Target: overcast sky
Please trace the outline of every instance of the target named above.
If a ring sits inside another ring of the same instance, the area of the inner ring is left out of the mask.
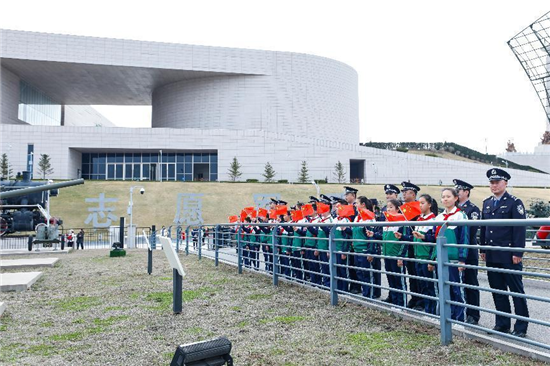
[[[54,1],[13,1],[2,3],[0,27],[10,29],[141,40],[299,52],[328,57],[345,62],[355,69],[359,76],[359,115],[361,126],[361,141],[452,141],[485,152],[487,142],[488,153],[501,153],[511,138],[519,151],[532,152],[546,128],[546,116],[530,81],[506,43],[513,36],[545,13],[550,10],[550,2],[541,0],[427,1],[305,1],[301,0],[255,1],[117,1]],[[150,126],[151,111],[148,107],[101,107],[97,109],[117,125],[143,127]]]

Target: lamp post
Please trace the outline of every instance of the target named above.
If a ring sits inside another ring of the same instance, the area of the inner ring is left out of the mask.
[[[135,185],[137,186],[132,186],[130,189],[130,199],[128,207],[128,213],[130,217],[129,236],[128,234],[129,240],[128,247],[131,248],[135,248],[135,234],[133,230],[133,190],[136,188],[140,188],[140,193],[143,194],[145,193],[145,190],[143,186],[139,186]]]
[[[162,182],[162,172],[163,174],[162,167],[162,150],[158,150],[160,151],[159,168],[159,172],[160,182]]]

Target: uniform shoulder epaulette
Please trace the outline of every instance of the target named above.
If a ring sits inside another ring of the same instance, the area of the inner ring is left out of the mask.
[[[484,202],[492,198],[493,198],[493,196],[489,196],[482,201]]]
[[[519,198],[513,195],[509,195],[511,196],[509,197],[515,201],[519,200]]]

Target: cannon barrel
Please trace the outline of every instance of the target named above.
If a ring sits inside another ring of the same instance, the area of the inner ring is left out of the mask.
[[[82,184],[84,184],[84,179],[77,179],[74,180],[56,183],[40,185],[41,186],[35,186],[26,188],[16,189],[0,192],[0,200],[29,194],[34,193],[72,186]]]

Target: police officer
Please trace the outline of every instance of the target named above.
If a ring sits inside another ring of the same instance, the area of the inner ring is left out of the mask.
[[[403,196],[403,199],[405,203],[416,201],[417,197],[417,193],[420,191],[420,187],[410,182],[405,181],[401,183],[402,187],[401,191]],[[424,305],[423,299],[415,295],[411,295],[411,298],[407,305],[407,307],[420,311],[424,311]],[[420,287],[417,280],[413,278],[409,278],[409,288],[412,293],[420,293]],[[416,276],[416,269],[415,262],[409,261],[405,261],[405,265],[408,273],[410,275]],[[408,258],[415,258],[414,247],[413,245],[408,245],[408,252],[407,254]]]
[[[479,220],[481,217],[479,208],[470,201],[470,192],[474,187],[470,184],[462,180],[454,179],[453,182],[458,193],[459,197],[459,208],[465,213],[469,220]],[[465,300],[467,304],[480,307],[480,293],[478,289],[464,288]],[[478,269],[473,269],[465,268],[463,272],[463,280],[465,284],[478,287]],[[468,308],[466,310],[466,323],[475,325],[479,324],[480,314],[479,310]],[[478,266],[479,264],[477,248],[468,248],[466,264]],[[477,236],[478,226],[469,226],[469,245],[478,245]]]
[[[509,194],[506,190],[508,181],[511,177],[506,171],[496,168],[487,170],[487,174],[490,184],[490,188],[493,195],[484,200],[482,210],[482,219],[525,219],[525,209],[522,201],[516,197]],[[525,248],[526,228],[519,226],[481,226],[480,243],[488,246]],[[522,250],[517,252],[493,250],[481,250],[481,259],[486,261],[487,268],[497,268],[522,271]],[[522,276],[517,274],[501,273],[488,270],[488,280],[491,288],[524,294],[524,289],[522,281]],[[508,295],[492,293],[496,310],[507,313],[512,313]],[[512,296],[515,314],[524,317],[529,317],[529,313],[526,299]],[[511,324],[511,318],[504,316],[496,315],[496,323],[493,330],[505,333],[510,332]],[[516,320],[512,335],[522,338],[526,336],[528,321]]]

